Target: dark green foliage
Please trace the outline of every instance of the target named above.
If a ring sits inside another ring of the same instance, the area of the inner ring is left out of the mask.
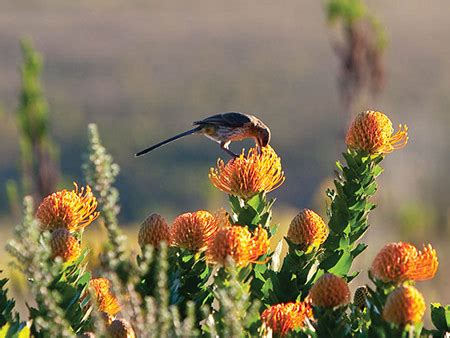
[[[429,330],[428,333],[433,335],[433,337],[441,337],[445,336],[445,334],[450,332],[450,306],[448,304],[444,306],[438,303],[431,303],[431,319],[435,328],[434,330]]]
[[[4,287],[8,281],[7,277],[3,279],[0,279],[0,328],[4,326],[9,322],[17,321],[18,317],[17,314],[14,314],[13,311],[15,305],[15,301],[13,299],[9,299],[7,295],[8,290]]]

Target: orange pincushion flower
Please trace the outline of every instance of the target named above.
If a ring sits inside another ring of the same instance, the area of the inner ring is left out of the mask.
[[[146,218],[146,220],[142,224],[139,233],[138,238],[138,242],[141,248],[144,248],[148,243],[154,247],[158,247],[162,241],[164,241],[169,244],[170,242],[170,230],[167,224],[165,219],[161,216],[155,213]]]
[[[112,293],[110,289],[110,281],[105,278],[96,278],[90,280],[90,286],[94,293],[97,304],[98,310],[105,313],[110,316],[114,315],[120,311],[120,306],[116,297]]]
[[[208,242],[216,232],[218,227],[216,218],[210,212],[201,210],[193,213],[185,213],[179,216],[174,221],[171,230],[171,235],[172,245],[194,251],[199,251],[205,249]]]
[[[318,247],[327,239],[329,232],[328,227],[320,216],[311,210],[307,209],[303,209],[291,222],[288,232],[287,237],[290,241],[301,246],[304,250],[309,247]]]
[[[346,143],[349,148],[366,151],[371,154],[376,154],[389,153],[406,145],[408,140],[407,127],[406,125],[399,125],[399,130],[393,135],[394,130],[390,120],[384,113],[375,111],[366,111],[357,115],[350,127],[346,136]]]
[[[350,293],[348,285],[346,281],[342,278],[332,274],[326,273],[318,279],[312,287],[309,294],[313,305],[326,308],[332,308],[345,305],[350,302]]]
[[[134,331],[130,323],[124,319],[116,319],[112,321],[112,322],[108,327],[107,329],[108,333],[111,338],[135,338],[136,336]]]
[[[288,332],[304,326],[305,319],[313,317],[311,305],[308,301],[301,302],[297,301],[297,302],[282,303],[274,305],[264,310],[261,315],[261,319],[264,325],[272,330],[273,333],[283,336],[287,334]]]
[[[58,256],[62,258],[64,262],[76,260],[80,255],[81,251],[81,247],[79,241],[67,230],[63,228],[59,228],[52,232],[50,244],[52,252],[52,257],[54,258]]]
[[[259,152],[258,148],[251,148],[246,156],[243,151],[240,156],[230,160],[225,165],[222,160],[218,160],[216,168],[211,168],[209,175],[210,180],[215,187],[231,195],[238,196],[242,198],[247,199],[262,191],[269,192],[277,188],[284,182],[285,178],[281,166],[281,160],[275,152],[270,146],[265,146]]]
[[[260,226],[255,231],[253,235],[247,228],[238,225],[234,225],[220,228],[219,229],[211,241],[208,246],[208,257],[210,261],[218,264],[225,265],[228,257],[231,257],[238,266],[245,266],[252,262],[256,262],[259,257],[267,253],[269,247],[269,243],[267,231]]]
[[[426,309],[426,305],[422,295],[414,286],[400,286],[388,296],[383,312],[383,318],[387,321],[394,323],[398,325],[403,325],[421,322]]]
[[[99,212],[95,211],[97,207],[97,201],[89,186],[82,187],[79,192],[78,185],[74,183],[76,189],[71,191],[65,190],[59,191],[44,198],[37,210],[36,217],[40,222],[41,230],[53,230],[59,228],[64,228],[70,231],[75,231],[82,230],[91,223],[99,216]]]
[[[371,272],[374,277],[384,282],[388,282],[399,283],[408,280],[421,281],[433,278],[438,269],[438,261],[436,252],[431,245],[424,246],[421,252],[414,245],[407,243],[399,242],[389,244],[382,248],[375,258],[372,264]]]

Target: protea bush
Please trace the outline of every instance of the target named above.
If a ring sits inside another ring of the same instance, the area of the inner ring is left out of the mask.
[[[367,247],[364,236],[369,227],[368,216],[375,206],[371,199],[378,189],[377,179],[383,170],[380,164],[386,155],[405,146],[408,140],[407,127],[402,125],[395,134],[388,116],[380,112],[369,111],[359,114],[349,128],[346,138],[347,150],[343,155],[344,163],[338,162],[333,189],[326,191],[330,201],[326,220],[310,209],[303,209],[288,225],[287,235],[273,252],[270,245],[278,228],[271,217],[275,201],[267,195],[285,182],[280,157],[271,146],[261,149],[254,148],[227,162],[219,159],[216,166],[209,170],[209,178],[213,186],[229,195],[229,209],[184,211],[172,221],[153,211],[142,223],[136,243],[131,243],[132,250],[128,251],[116,217],[119,210],[118,194],[113,185],[119,169],[102,145],[96,127],[90,126],[90,146],[83,167],[89,186],[75,185],[75,189],[57,191],[41,200],[35,209],[30,198],[25,199],[23,223],[16,227],[15,238],[6,246],[14,259],[13,264],[25,275],[34,299],[28,303],[28,318],[21,318],[14,309],[15,302],[7,294],[5,279],[0,282],[0,335],[27,337],[191,337],[195,336],[216,337],[292,336],[302,337],[401,337],[426,335],[443,336],[450,328],[450,307],[432,303],[431,315],[435,328],[424,328],[425,299],[414,283],[434,278],[438,267],[437,253],[429,243],[420,249],[409,243],[387,243],[373,259],[373,263],[367,270],[372,284],[357,287],[353,297],[349,286],[360,272],[352,267],[353,262]],[[90,236],[89,225],[95,221],[102,221],[109,235],[97,266],[88,266],[89,247],[82,249],[83,239]],[[280,248],[283,243],[289,248],[283,258]]]

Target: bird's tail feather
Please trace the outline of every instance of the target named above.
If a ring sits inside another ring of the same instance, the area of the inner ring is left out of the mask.
[[[135,157],[137,157],[145,154],[168,143],[188,135],[190,135],[202,129],[202,128],[203,127],[199,126],[197,127],[182,133],[176,135],[170,138],[158,143],[135,154]]]

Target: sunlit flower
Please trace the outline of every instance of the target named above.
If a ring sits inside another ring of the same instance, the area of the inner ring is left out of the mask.
[[[354,295],[353,302],[355,306],[361,309],[364,309],[367,305],[367,299],[369,295],[369,292],[367,287],[365,286],[359,286],[355,291]]]
[[[269,192],[277,188],[284,182],[285,178],[281,166],[281,160],[271,147],[267,146],[262,148],[251,148],[246,156],[242,151],[241,155],[229,161],[225,164],[222,160],[218,160],[216,168],[210,168],[209,177],[213,185],[219,189],[231,195],[238,196],[242,198],[247,199],[262,191]]]
[[[312,287],[309,294],[313,305],[326,308],[332,308],[345,305],[350,302],[350,293],[348,285],[346,281],[342,278],[332,274],[326,273],[318,279]]]
[[[376,154],[389,153],[406,145],[407,141],[408,141],[407,126],[399,125],[399,129],[394,135],[394,131],[391,120],[383,113],[375,111],[366,111],[357,115],[350,127],[346,136],[346,143],[349,148],[366,151],[371,154]]]
[[[238,266],[244,266],[257,261],[259,257],[267,253],[269,247],[269,243],[267,231],[261,227],[257,227],[253,235],[245,226],[234,225],[220,228],[219,229],[209,244],[207,255],[210,261],[218,264],[225,265],[229,256]]]
[[[96,219],[100,214],[96,211],[97,205],[97,201],[89,186],[83,187],[79,190],[78,185],[74,183],[76,189],[71,191],[65,190],[59,191],[44,198],[37,210],[36,217],[40,222],[41,230],[53,230],[59,228],[64,228],[70,231],[75,231],[82,230]]]
[[[311,304],[307,301],[301,302],[297,301],[297,302],[282,303],[271,306],[263,311],[261,315],[261,319],[266,328],[270,328],[274,334],[284,336],[289,332],[298,328],[303,327],[307,318],[313,318]]]
[[[97,306],[99,311],[111,316],[114,315],[120,311],[120,306],[116,297],[112,294],[111,290],[111,284],[109,280],[105,278],[96,278],[90,280],[90,286],[92,290],[95,295]]]
[[[184,213],[176,218],[173,223],[171,230],[171,235],[172,245],[194,251],[199,251],[205,249],[208,242],[216,232],[218,227],[217,220],[210,212],[201,210],[201,211]]]
[[[134,331],[130,323],[124,319],[116,319],[112,321],[112,322],[108,327],[107,329],[108,333],[111,338],[135,338],[136,336]]]
[[[170,229],[163,217],[155,213],[146,218],[142,224],[139,233],[138,238],[138,242],[141,248],[143,248],[147,245],[151,245],[154,247],[158,247],[162,241],[170,244]]]
[[[63,228],[59,228],[52,232],[52,235],[50,243],[53,258],[58,256],[62,258],[65,262],[76,260],[80,255],[81,251],[81,247],[79,241],[67,230]]]
[[[371,272],[374,277],[384,282],[399,283],[408,280],[421,281],[433,278],[437,271],[438,263],[436,252],[431,245],[424,246],[421,252],[414,245],[407,243],[399,242],[389,244],[383,247],[377,255],[372,263]]]
[[[303,209],[291,222],[288,232],[287,237],[290,241],[301,246],[305,250],[309,247],[318,247],[327,239],[329,232],[328,227],[320,216],[311,210],[307,209]]]
[[[426,309],[426,305],[422,295],[414,286],[401,286],[396,289],[388,296],[383,312],[383,318],[387,321],[394,323],[398,325],[403,325],[421,322]]]

